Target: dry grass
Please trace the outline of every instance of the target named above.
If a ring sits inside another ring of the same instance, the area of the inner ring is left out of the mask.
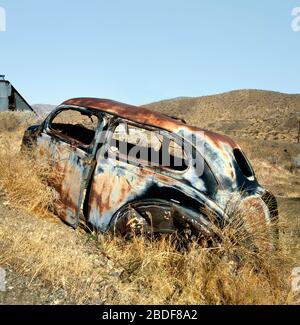
[[[61,291],[62,295],[60,303],[67,301],[80,304],[92,301],[100,303],[101,299],[98,292],[101,292],[103,279],[107,276],[109,269],[99,252],[96,253],[91,246],[86,243],[84,235],[77,234],[67,227],[34,218],[15,216],[11,214],[10,217],[5,217],[5,222],[1,221],[0,234],[0,241],[1,245],[0,258],[0,264],[3,266],[8,265],[17,273],[28,276],[30,280],[28,286],[33,285],[36,278],[41,279],[50,292]]]
[[[41,215],[47,214],[53,200],[53,193],[46,183],[46,177],[50,172],[48,166],[44,165],[40,162],[36,161],[28,155],[25,155],[20,152],[21,140],[26,126],[32,124],[35,120],[33,115],[25,113],[25,118],[19,113],[1,113],[0,127],[2,127],[0,135],[0,188],[6,194],[7,198],[12,204],[25,208],[28,212],[32,212]]]
[[[218,250],[200,249],[196,246],[186,253],[180,253],[172,246],[168,240],[152,243],[145,242],[141,239],[137,239],[132,243],[119,243],[119,249],[115,241],[111,243],[105,242],[105,246],[111,254],[118,257],[118,261],[125,269],[121,282],[117,283],[120,294],[118,300],[124,303],[147,304],[210,304],[280,304],[289,302],[289,285],[285,275],[288,268],[283,268],[279,258],[274,258],[274,256],[260,257],[252,255],[244,255],[243,266],[236,269],[234,260],[228,259],[228,255],[223,255],[223,247]]]
[[[38,278],[52,291],[61,290],[62,295],[55,303],[158,304],[288,304],[298,302],[290,290],[290,276],[295,260],[294,254],[299,247],[299,224],[295,224],[296,217],[292,221],[287,206],[282,215],[286,222],[281,231],[280,247],[279,251],[261,249],[256,252],[249,243],[249,231],[245,231],[238,214],[231,225],[218,234],[222,239],[222,244],[211,249],[201,248],[194,244],[188,250],[178,251],[170,237],[165,237],[158,241],[152,241],[139,237],[129,241],[104,235],[98,235],[94,233],[87,233],[81,229],[74,231],[65,225],[52,223],[23,213],[19,210],[9,208],[0,204],[0,266],[8,265],[17,272],[30,277],[29,287]],[[52,195],[44,180],[43,169],[27,157],[23,156],[18,152],[24,125],[12,132],[7,125],[0,135],[0,183],[5,192],[7,204],[44,216],[52,200]],[[260,242],[266,232],[262,227],[257,233]]]
[[[64,295],[54,303],[133,304],[283,304],[296,302],[291,294],[289,277],[293,261],[288,257],[285,249],[277,253],[252,253],[247,246],[226,240],[228,233],[224,233],[224,245],[216,249],[200,249],[195,243],[188,251],[180,252],[176,249],[168,237],[161,240],[152,242],[139,237],[127,242],[122,239],[113,239],[105,235],[89,240],[86,234],[81,231],[74,232],[68,228],[35,219],[26,222],[22,219],[13,220],[7,216],[0,226],[0,243],[6,238],[5,245],[1,244],[0,264],[13,266],[14,271],[31,277],[30,286],[37,276],[49,286],[51,291],[61,291]],[[13,226],[14,230],[11,236]]]
[[[134,238],[131,242],[115,239],[111,241],[104,240],[100,241],[100,247],[110,256],[114,256],[117,264],[123,266],[122,282],[118,284],[119,291],[123,294],[118,298],[125,303],[160,304],[287,304],[295,301],[290,289],[289,279],[286,275],[290,273],[294,262],[290,252],[291,245],[286,242],[287,238],[281,237],[279,250],[270,249],[267,228],[260,223],[250,225],[256,229],[255,234],[242,222],[243,216],[235,210],[232,215],[230,224],[221,230],[216,229],[221,243],[209,249],[194,243],[185,251],[179,251],[169,235],[158,241],[151,241],[141,238]]]

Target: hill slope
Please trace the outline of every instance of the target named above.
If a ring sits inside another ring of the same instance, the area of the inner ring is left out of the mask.
[[[183,97],[152,103],[144,106],[158,111],[183,118],[190,124],[238,137],[252,137],[253,139],[270,140],[278,140],[292,142],[296,142],[298,131],[298,120],[300,120],[300,94],[294,95],[280,93],[276,92],[259,90],[238,90],[212,96],[196,97]]]

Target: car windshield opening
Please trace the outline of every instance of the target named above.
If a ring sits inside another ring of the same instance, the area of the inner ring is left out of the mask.
[[[71,109],[67,109],[60,112],[56,115],[49,125],[51,129],[55,131],[56,134],[68,140],[73,141],[71,140],[81,143],[85,145],[90,145],[95,137],[95,133],[98,122],[98,118],[90,113],[86,113]]]

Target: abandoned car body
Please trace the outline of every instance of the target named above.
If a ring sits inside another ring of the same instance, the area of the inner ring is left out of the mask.
[[[227,209],[229,199],[235,194],[239,197],[244,208],[255,207],[258,216],[268,222],[277,219],[277,206],[275,197],[264,189],[258,182],[251,166],[238,145],[229,137],[191,126],[181,120],[143,108],[103,99],[87,98],[69,99],[56,108],[41,125],[32,126],[24,133],[23,146],[35,146],[39,157],[49,154],[53,165],[58,172],[57,179],[52,182],[59,195],[56,211],[65,222],[74,227],[78,225],[82,217],[92,226],[101,231],[112,231],[124,235],[133,232],[173,233],[187,226],[194,235],[210,236],[211,219],[206,216],[212,214],[217,222],[222,222],[228,218]]]

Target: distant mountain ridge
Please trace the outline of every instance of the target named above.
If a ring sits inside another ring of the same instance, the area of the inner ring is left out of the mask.
[[[43,104],[33,104],[32,107],[35,112],[40,116],[49,114],[56,106],[57,105]]]
[[[245,89],[247,90],[237,90],[225,93],[215,95],[199,97],[181,97],[173,99],[164,100],[145,105],[145,107],[185,119],[189,124],[213,130],[233,136],[240,137],[249,137],[255,139],[293,141],[297,138],[298,130],[298,122],[300,119],[300,94],[287,94],[271,91]]]

